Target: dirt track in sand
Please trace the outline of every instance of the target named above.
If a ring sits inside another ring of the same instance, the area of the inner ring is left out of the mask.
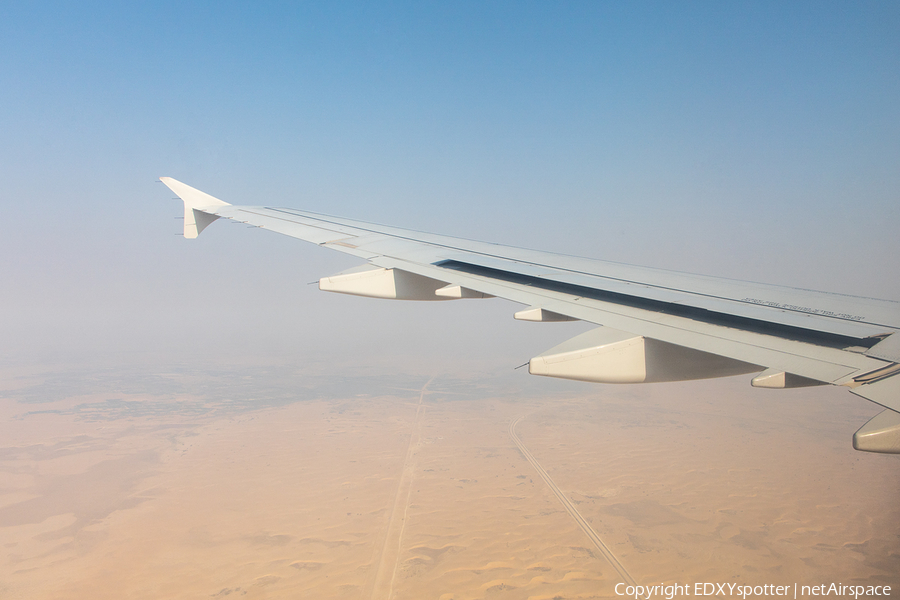
[[[202,412],[187,401],[136,396],[64,398],[37,406],[6,400],[0,402],[0,545],[0,596],[13,599],[74,598],[383,598],[607,598],[620,578],[509,438],[509,423],[524,413],[515,431],[559,490],[637,582],[734,581],[756,584],[831,581],[898,584],[900,511],[896,505],[900,467],[895,458],[850,451],[848,433],[872,411],[847,396],[813,393],[760,395],[727,382],[628,389],[600,387],[601,394],[512,401],[488,398],[453,400],[437,379],[430,387],[376,398],[301,402],[273,408]]]

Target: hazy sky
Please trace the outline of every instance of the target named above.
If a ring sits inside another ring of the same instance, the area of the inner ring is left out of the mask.
[[[611,3],[203,3],[3,3],[0,7],[0,155],[4,232],[0,238],[1,360],[152,354],[201,358],[243,353],[345,359],[352,365],[409,358],[444,369],[514,365],[575,333],[569,325],[517,324],[503,301],[403,304],[325,294],[306,283],[355,264],[355,260],[303,243],[228,223],[216,223],[197,240],[178,238],[180,205],[155,178],[170,175],[232,203],[284,205],[419,229],[627,262],[900,300],[897,258],[900,245],[900,3],[890,2]]]

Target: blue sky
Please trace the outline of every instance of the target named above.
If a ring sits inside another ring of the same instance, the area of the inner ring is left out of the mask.
[[[216,224],[194,242],[174,236],[180,206],[155,178],[170,175],[233,203],[284,205],[444,233],[640,264],[900,300],[896,260],[900,246],[900,9],[896,2],[601,3],[182,3],[142,5],[99,3],[5,3],[0,8],[0,155],[5,232],[0,239],[3,312],[0,323],[5,360],[149,352],[194,356],[253,352],[352,357],[386,347],[432,363],[507,364],[566,338],[569,331],[511,322],[509,305],[413,306],[324,295],[305,283],[354,264],[352,259],[230,224]]]

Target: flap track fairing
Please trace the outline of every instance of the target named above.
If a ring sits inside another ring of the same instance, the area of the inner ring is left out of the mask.
[[[398,269],[389,269],[367,265],[363,265],[319,280],[319,290],[375,298],[428,301],[450,300],[455,298],[448,296],[442,296],[435,293],[440,289],[446,287],[448,283]]]
[[[599,383],[644,383],[691,380],[722,377],[756,372],[763,370],[760,366],[620,331],[606,327],[601,327],[577,336],[529,361],[529,372],[533,374]]]

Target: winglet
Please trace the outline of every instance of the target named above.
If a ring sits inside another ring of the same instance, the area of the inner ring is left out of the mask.
[[[172,178],[168,177],[159,177],[161,181],[174,192],[184,203],[184,238],[196,238],[200,232],[219,217],[204,210],[206,208],[211,208],[230,205],[229,204]]]

